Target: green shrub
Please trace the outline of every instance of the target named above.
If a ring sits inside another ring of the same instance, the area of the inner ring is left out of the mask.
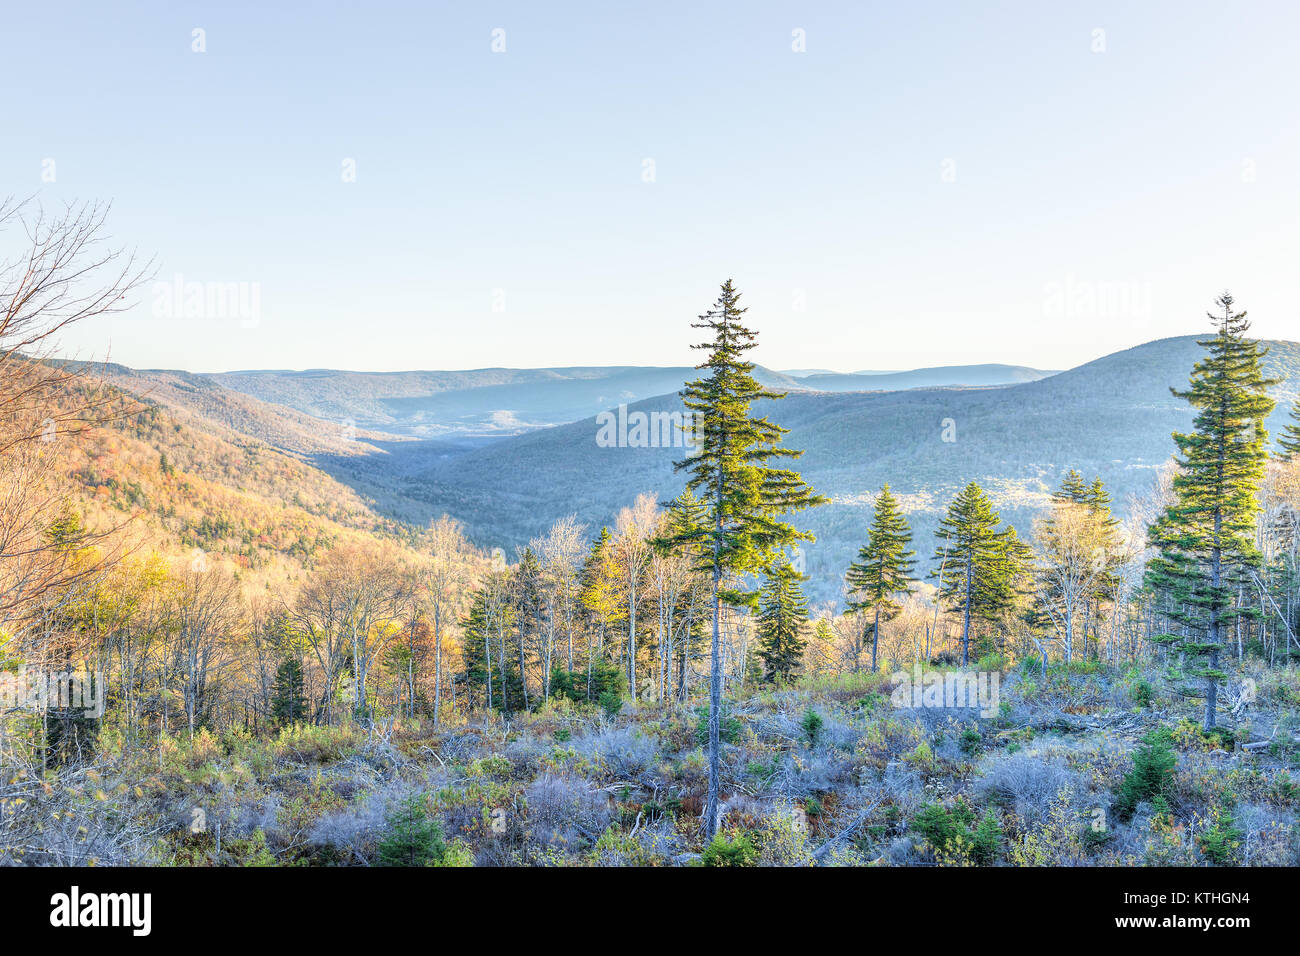
[[[810,746],[815,745],[824,727],[824,718],[810,706],[803,715],[800,725],[804,736]]]
[[[1281,806],[1289,806],[1300,802],[1300,785],[1290,779],[1289,774],[1284,771],[1275,778],[1268,792],[1269,799]]]
[[[742,725],[740,721],[730,715],[728,707],[724,702],[720,715],[720,738],[722,742],[733,744],[738,741]],[[696,731],[697,742],[702,746],[707,746],[708,740],[709,706],[702,706],[695,709],[698,719]]]
[[[882,707],[886,702],[886,698],[881,694],[876,692],[872,692],[860,698],[857,703],[858,707],[868,713],[874,712]]]
[[[962,732],[959,738],[959,745],[963,754],[969,757],[974,755],[979,751],[982,741],[981,735],[976,728],[966,727]]]
[[[551,695],[578,702],[601,701],[605,694],[612,694],[621,701],[627,686],[626,677],[618,665],[593,661],[589,677],[586,669],[567,671],[557,667],[551,671]]]
[[[1135,705],[1144,708],[1150,708],[1153,700],[1153,687],[1146,679],[1140,679],[1132,685],[1132,695]]]
[[[1243,832],[1235,826],[1230,815],[1224,812],[1216,810],[1213,815],[1213,825],[1202,833],[1198,839],[1198,844],[1205,857],[1217,865],[1232,865],[1238,862],[1238,854],[1243,838]]]
[[[1148,733],[1143,739],[1143,744],[1135,751],[1133,767],[1123,780],[1116,794],[1115,811],[1117,817],[1124,821],[1131,819],[1139,803],[1150,800],[1165,793],[1170,784],[1177,758],[1171,746],[1168,730],[1160,729]]]
[[[1234,750],[1236,738],[1234,731],[1229,728],[1216,726],[1204,734],[1207,741],[1221,749],[1228,751]]]
[[[712,842],[703,851],[701,860],[702,866],[717,867],[751,867],[757,865],[759,853],[749,833],[742,830],[731,839],[722,833],[716,834]]]
[[[277,861],[267,845],[265,833],[261,828],[257,828],[248,838],[241,840],[237,839],[229,842],[227,850],[236,865],[243,867],[272,867],[277,865]]]
[[[1085,826],[1082,830],[1083,845],[1090,854],[1098,851],[1113,839],[1114,834],[1109,828],[1098,828],[1091,826]]]
[[[938,854],[963,851],[972,863],[987,865],[996,861],[1000,854],[1002,845],[1002,829],[994,813],[988,810],[976,823],[975,810],[963,799],[959,797],[950,809],[937,802],[924,805],[912,822],[912,830],[922,837]]]
[[[423,795],[413,794],[406,798],[388,815],[386,835],[379,845],[378,852],[379,864],[385,866],[427,866],[440,864],[447,852],[441,825],[438,821],[430,819]]]
[[[970,832],[969,842],[971,860],[982,865],[988,865],[996,861],[1000,853],[1002,842],[1002,829],[992,810],[986,812],[977,825]]]
[[[912,821],[912,829],[934,848],[941,851],[947,849],[964,830],[974,817],[968,805],[960,800],[951,811],[938,802],[924,805]]]

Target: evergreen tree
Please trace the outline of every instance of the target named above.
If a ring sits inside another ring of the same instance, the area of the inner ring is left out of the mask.
[[[75,554],[88,535],[81,513],[65,501],[58,514],[46,529],[45,538],[49,545],[57,551],[67,554]]]
[[[666,516],[666,531],[664,537],[656,543],[666,548],[675,548],[675,542],[683,542],[681,548],[694,547],[694,557],[701,558],[707,538],[708,516],[706,504],[688,487],[676,498],[669,503]]]
[[[516,647],[523,706],[525,710],[532,709],[527,687],[528,645],[538,646],[544,626],[545,602],[543,591],[543,569],[535,551],[530,546],[524,548],[513,572],[511,583],[511,616],[515,623]]]
[[[56,517],[45,530],[44,537],[51,552],[56,554],[68,575],[62,586],[49,588],[42,611],[43,655],[46,664],[60,670],[72,670],[80,640],[97,631],[96,602],[90,594],[82,597],[84,585],[76,582],[95,567],[95,557],[86,544],[88,532],[81,513],[65,502]],[[100,721],[87,715],[84,709],[51,698],[42,727],[46,768],[50,769],[87,758],[95,751]],[[106,693],[106,686],[96,677],[99,694]],[[0,626],[0,642],[7,639],[4,628]],[[5,554],[4,546],[0,544],[0,554]],[[16,557],[11,551],[6,557]]]
[[[936,532],[939,543],[934,559],[939,567],[931,574],[938,578],[938,594],[951,608],[962,613],[962,666],[968,665],[972,626],[975,620],[994,620],[1002,612],[1010,608],[1016,596],[1016,579],[1025,562],[1028,548],[1016,535],[1013,528],[999,529],[1001,519],[982,489],[972,481],[954,499]]]
[[[1223,314],[1209,316],[1216,326],[1215,337],[1198,342],[1208,353],[1194,366],[1187,391],[1170,390],[1197,410],[1192,433],[1172,435],[1178,448],[1173,486],[1174,501],[1150,529],[1149,537],[1158,552],[1148,565],[1145,581],[1152,589],[1169,597],[1170,617],[1186,630],[1181,649],[1199,663],[1185,671],[1187,676],[1203,679],[1206,704],[1204,723],[1207,732],[1215,726],[1218,683],[1226,677],[1218,662],[1225,629],[1257,611],[1237,607],[1237,594],[1261,559],[1254,540],[1258,494],[1267,459],[1265,419],[1275,406],[1266,389],[1276,383],[1263,377],[1261,362],[1268,350],[1246,336],[1249,326],[1245,312],[1233,313],[1233,298],[1226,293],[1216,301]]]
[[[1078,470],[1072,469],[1063,478],[1060,488],[1051,497],[1056,501],[1062,501],[1076,503],[1083,503],[1088,497],[1088,487]]]
[[[446,855],[446,847],[441,822],[430,817],[425,798],[419,794],[411,794],[401,800],[386,818],[386,832],[378,847],[379,866],[429,866],[441,863]]]
[[[798,670],[807,641],[801,634],[808,619],[807,601],[800,587],[800,581],[807,579],[783,559],[765,574],[765,582],[760,591],[757,627],[759,636],[758,653],[764,664],[763,677],[764,682],[789,683]]]
[[[776,555],[799,540],[812,540],[812,535],[781,520],[783,514],[824,503],[795,471],[770,465],[773,460],[796,458],[802,453],[780,446],[786,430],[750,412],[753,402],[785,397],[762,387],[753,376],[754,364],[745,360],[745,354],[756,345],[756,333],[742,324],[746,309],[739,306],[739,294],[728,279],[712,309],[699,317],[692,327],[710,330],[713,340],[692,346],[709,354],[699,368],[708,374],[688,383],[681,395],[694,420],[689,427],[695,440],[694,453],[674,466],[691,474],[686,486],[705,501],[707,521],[703,527],[689,531],[676,542],[700,554],[699,568],[710,575],[712,626],[710,661],[709,778],[705,818],[707,838],[716,834],[718,821],[721,690],[720,628],[722,604],[752,607],[753,597],[732,581],[770,566]]]
[[[893,620],[900,613],[902,606],[896,596],[908,594],[915,580],[911,574],[915,564],[915,552],[908,548],[913,535],[886,483],[876,500],[873,521],[868,533],[868,542],[859,551],[858,558],[847,570],[846,579],[850,592],[848,611],[873,614],[871,669],[876,672],[880,625]]]
[[[521,643],[511,640],[518,616],[515,605],[515,578],[511,570],[507,568],[492,571],[485,577],[477,595],[482,601],[482,640],[485,663],[490,669],[491,692],[490,697],[493,706],[508,714],[518,710],[525,701]]]
[[[502,703],[501,690],[493,672],[493,663],[491,657],[491,628],[488,618],[487,596],[485,590],[479,588],[471,596],[468,610],[461,622],[463,681],[469,701],[469,706],[473,707],[476,697],[488,708],[500,707]]]
[[[271,707],[271,717],[276,726],[284,727],[305,720],[307,713],[307,704],[305,694],[305,683],[302,664],[297,656],[290,653],[282,661],[277,668],[273,684]]]
[[[1291,407],[1289,416],[1290,421],[1285,424],[1278,441],[1282,453],[1279,457],[1288,460],[1300,457],[1300,398]]]

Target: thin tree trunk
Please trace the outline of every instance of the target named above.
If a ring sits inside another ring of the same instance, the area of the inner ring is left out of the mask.
[[[438,726],[440,722],[441,710],[441,690],[442,678],[441,657],[442,635],[440,624],[441,610],[440,603],[435,600],[434,611],[435,651],[435,689],[434,712],[434,727]]]
[[[873,675],[877,670],[877,658],[880,616],[880,609],[878,604],[875,609],[875,617],[873,627],[872,656],[871,661],[871,668]]]
[[[966,562],[966,589],[963,613],[962,667],[968,666],[969,658],[969,641],[971,622],[971,600],[973,589],[973,572],[972,561],[969,556]]]

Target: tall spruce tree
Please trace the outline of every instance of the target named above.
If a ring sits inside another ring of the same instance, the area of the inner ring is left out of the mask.
[[[545,601],[543,590],[543,571],[540,560],[531,546],[526,546],[520,553],[520,557],[512,573],[511,588],[511,615],[514,620],[521,693],[524,709],[529,711],[533,707],[528,690],[529,647],[538,647],[544,625]]]
[[[1025,560],[1027,548],[1010,527],[1001,530],[1001,518],[979,485],[972,481],[954,499],[936,531],[939,544],[934,557],[939,566],[931,575],[937,577],[940,598],[953,609],[962,613],[962,666],[967,666],[973,623],[977,620],[992,620],[1013,604],[1016,596],[1016,580]]]
[[[477,694],[486,708],[494,708],[499,702],[500,694],[499,687],[494,687],[491,652],[491,632],[486,592],[481,588],[471,593],[469,608],[460,623],[462,652],[463,676],[468,705],[472,710]]]
[[[769,462],[798,457],[801,452],[780,446],[786,430],[751,413],[753,402],[785,397],[762,387],[753,376],[754,364],[745,360],[745,354],[756,345],[756,333],[745,326],[739,295],[730,279],[725,282],[713,307],[692,326],[710,331],[712,340],[692,346],[709,354],[697,368],[708,373],[688,383],[681,395],[694,420],[685,427],[694,439],[691,455],[674,466],[691,474],[686,486],[705,503],[708,524],[677,539],[681,545],[699,549],[699,568],[711,576],[712,639],[710,656],[709,779],[705,816],[706,836],[712,840],[718,825],[721,688],[720,630],[722,605],[752,607],[754,595],[743,590],[743,575],[766,569],[783,549],[814,536],[781,520],[782,515],[823,503],[796,471],[772,466]]]
[[[1228,676],[1219,667],[1224,631],[1244,616],[1254,616],[1254,609],[1237,607],[1237,594],[1261,559],[1254,540],[1259,490],[1267,461],[1265,420],[1275,404],[1266,391],[1276,381],[1265,379],[1260,362],[1268,350],[1246,335],[1249,327],[1245,312],[1233,312],[1233,299],[1227,292],[1216,301],[1222,314],[1208,313],[1217,330],[1213,338],[1198,341],[1207,353],[1193,368],[1188,390],[1170,390],[1197,409],[1192,433],[1173,433],[1178,450],[1172,503],[1150,528],[1149,539],[1158,551],[1148,564],[1145,583],[1169,598],[1170,617],[1185,630],[1179,646],[1196,664],[1183,670],[1186,676],[1203,679],[1206,702],[1204,725],[1207,732],[1215,727],[1218,683]]]
[[[809,618],[807,602],[799,583],[806,578],[794,569],[788,561],[780,560],[766,573],[764,583],[760,591],[757,627],[759,636],[758,653],[764,664],[763,677],[764,682],[789,683],[798,671],[807,642],[803,630]]]
[[[886,483],[876,500],[872,524],[868,533],[868,542],[860,549],[857,560],[851,564],[846,574],[846,581],[850,592],[847,607],[850,612],[872,614],[871,671],[875,672],[877,667],[880,625],[893,620],[901,612],[902,606],[897,598],[910,592],[915,579],[911,573],[915,565],[915,552],[908,548],[912,538],[907,522]]]
[[[1281,451],[1280,457],[1284,459],[1291,459],[1300,457],[1300,398],[1291,407],[1289,415],[1290,421],[1284,425],[1283,431],[1278,440]]]

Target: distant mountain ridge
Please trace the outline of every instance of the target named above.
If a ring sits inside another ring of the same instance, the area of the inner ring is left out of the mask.
[[[206,377],[230,389],[322,419],[353,422],[356,426],[426,438],[498,437],[577,420],[609,408],[676,391],[699,373],[692,367],[609,366],[523,369],[493,368],[459,371],[360,372],[322,369],[299,371],[253,370],[211,374]],[[883,373],[818,373],[802,377],[759,367],[755,373],[764,386],[787,391],[809,390],[824,391],[886,390],[936,386],[991,386],[1032,380],[1052,373],[1009,365],[975,365]]]
[[[933,387],[964,387],[999,386],[1038,380],[1058,373],[1026,367],[1001,364],[933,367],[894,372],[870,372],[811,374],[798,379],[803,385],[826,391],[887,391]]]

